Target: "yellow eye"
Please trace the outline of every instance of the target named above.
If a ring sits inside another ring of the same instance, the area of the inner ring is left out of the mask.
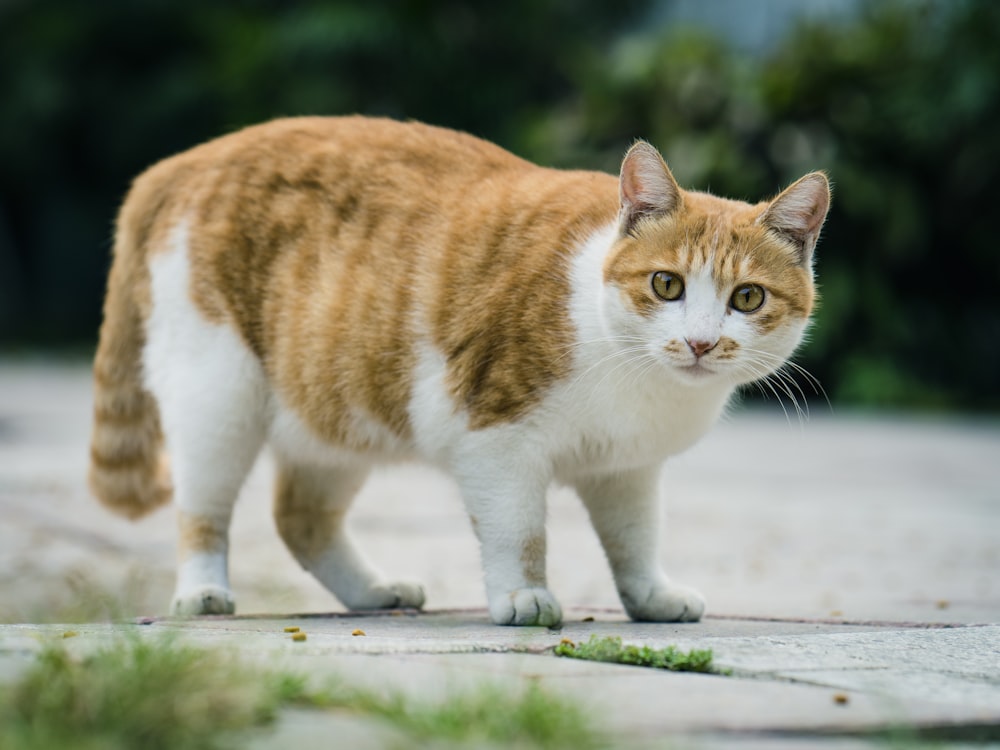
[[[684,284],[682,279],[678,276],[668,272],[658,271],[652,275],[652,288],[656,296],[666,301],[673,301],[678,299],[683,295],[684,289]]]
[[[761,307],[765,299],[765,291],[761,286],[754,284],[747,284],[736,289],[731,298],[730,303],[733,308],[741,312],[746,313],[754,312]]]

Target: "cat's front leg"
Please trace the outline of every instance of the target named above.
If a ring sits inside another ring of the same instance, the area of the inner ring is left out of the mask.
[[[577,488],[607,555],[621,600],[629,616],[635,620],[664,622],[695,621],[701,619],[705,606],[703,597],[694,589],[672,583],[663,571],[659,557],[659,544],[662,522],[661,506],[658,491],[658,466],[587,478],[577,482]]]
[[[546,586],[545,498],[549,477],[542,467],[504,446],[459,459],[455,471],[473,528],[479,540],[490,614],[495,624],[554,626],[562,621],[561,607]]]

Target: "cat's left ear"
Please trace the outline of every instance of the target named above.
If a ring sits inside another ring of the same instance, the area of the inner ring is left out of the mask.
[[[682,206],[682,196],[680,188],[659,152],[647,142],[639,140],[630,148],[623,160],[620,176],[620,195],[621,211],[620,228],[623,235],[630,234],[642,219],[668,216]]]
[[[771,228],[792,242],[799,251],[799,262],[807,267],[811,264],[813,252],[829,208],[831,195],[829,183],[825,174],[821,172],[813,172],[803,177],[787,188],[773,200],[758,220],[760,224]]]

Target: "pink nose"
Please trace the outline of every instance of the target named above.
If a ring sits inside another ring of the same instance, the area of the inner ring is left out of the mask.
[[[689,347],[695,356],[699,358],[714,348],[718,342],[712,342],[701,340],[686,340]]]

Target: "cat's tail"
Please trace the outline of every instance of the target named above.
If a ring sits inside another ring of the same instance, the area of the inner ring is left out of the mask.
[[[145,249],[136,242],[137,226],[130,221],[127,203],[119,219],[113,261],[104,308],[104,318],[94,365],[94,420],[90,453],[89,487],[100,501],[110,509],[131,519],[138,519],[170,501],[172,487],[156,400],[144,386],[142,357],[145,343],[145,322],[139,302],[139,295],[148,295],[149,283],[145,263]]]

